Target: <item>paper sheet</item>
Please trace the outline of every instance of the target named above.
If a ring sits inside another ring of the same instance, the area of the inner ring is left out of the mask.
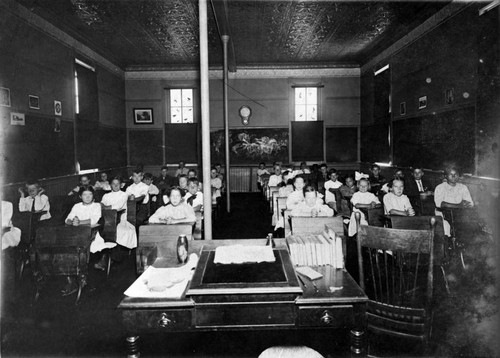
[[[298,267],[295,269],[297,273],[298,273],[306,277],[311,280],[319,279],[319,278],[323,277],[323,275],[307,266],[302,266],[304,267]]]
[[[271,246],[256,246],[234,245],[229,246],[221,246],[216,248],[215,252],[214,263],[225,264],[259,263],[264,262],[275,262],[274,254]]]
[[[188,283],[194,273],[198,260],[198,256],[194,253],[189,256],[187,264],[183,266],[174,268],[156,268],[151,266],[123,293],[129,297],[152,298],[161,298],[180,299],[185,291]]]

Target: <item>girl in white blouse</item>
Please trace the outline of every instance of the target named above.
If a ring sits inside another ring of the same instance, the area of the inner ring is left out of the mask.
[[[186,222],[194,223],[196,220],[195,212],[191,206],[182,200],[181,188],[177,187],[171,188],[169,199],[169,204],[159,208],[149,219],[149,223],[167,224],[188,223]]]

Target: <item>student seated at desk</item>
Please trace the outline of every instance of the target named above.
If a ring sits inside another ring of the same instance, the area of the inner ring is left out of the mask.
[[[278,186],[283,180],[281,174],[282,174],[281,167],[279,164],[275,164],[273,168],[273,174],[269,177],[268,186],[271,187]]]
[[[101,203],[105,209],[111,209],[119,211],[123,211],[120,217],[120,220],[117,226],[116,239],[116,243],[127,248],[132,249],[137,247],[137,234],[133,225],[127,221],[127,208],[128,194],[120,190],[121,186],[121,180],[119,177],[115,177],[111,182],[112,191],[103,196]]]
[[[300,165],[300,169],[296,171],[295,175],[306,174],[310,174],[311,172],[308,168],[306,162],[301,162]]]
[[[187,175],[188,173],[188,168],[185,167],[185,165],[184,161],[180,161],[178,167],[178,168],[175,173],[175,175],[177,178],[181,175]]]
[[[338,191],[343,184],[338,180],[338,174],[336,168],[329,169],[329,180],[324,183],[325,195],[325,203],[331,208],[336,211],[339,211],[340,207],[340,203],[336,203],[335,191]]]
[[[354,193],[351,199],[351,202],[353,206],[353,210],[351,216],[348,229],[348,236],[354,236],[357,232],[357,226],[355,218],[355,213],[359,212],[361,215],[360,225],[368,225],[368,223],[363,212],[359,209],[365,209],[374,208],[380,206],[381,204],[377,196],[369,191],[370,184],[369,179],[363,178],[358,181],[358,192]]]
[[[84,188],[90,186],[90,180],[89,176],[85,175],[81,175],[79,180],[79,184],[68,193],[68,196],[78,196],[81,188]]]
[[[378,195],[379,190],[381,190],[382,186],[387,182],[386,178],[380,174],[381,170],[379,165],[375,164],[374,163],[371,167],[371,173],[369,177],[370,188],[370,192],[375,193],[373,194]]]
[[[391,186],[391,191],[384,196],[383,201],[385,210],[385,214],[391,215],[404,216],[414,216],[415,212],[407,196],[403,194],[404,188],[404,181],[398,178],[394,178],[391,182],[387,183]]]
[[[218,198],[222,196],[221,195],[222,181],[217,172],[217,169],[213,166],[210,173],[211,175],[210,181],[212,193],[212,201],[214,204],[216,203]]]
[[[148,192],[149,188],[146,184],[142,182],[143,177],[143,173],[141,168],[135,168],[132,174],[133,183],[127,187],[126,192],[129,196],[129,199],[136,201],[137,205],[136,218],[137,225],[142,225],[146,221],[148,213],[147,206],[146,205],[149,201],[149,196]]]
[[[382,186],[380,190],[380,194],[383,195],[384,195],[390,192],[392,187],[390,183],[392,182],[390,181],[389,181],[382,185]],[[393,174],[392,179],[401,179],[404,183],[405,177],[403,172],[401,169],[397,169]]]
[[[11,221],[13,213],[13,206],[11,202],[4,201],[2,200],[1,206],[2,214],[2,251],[10,247],[15,247],[19,245],[21,238],[21,230],[13,226]]]
[[[180,187],[175,187],[171,189],[169,198],[170,204],[159,208],[149,219],[149,223],[153,224],[173,224],[191,222],[195,222],[196,220],[195,212],[191,206],[182,200],[182,193]]]
[[[25,188],[19,188],[20,197],[19,202],[19,212],[45,211],[47,212],[40,217],[40,221],[51,219],[49,199],[44,193],[44,189],[40,187],[38,181],[26,182]]]
[[[198,180],[198,187],[202,187],[203,185],[201,181],[200,182],[197,175],[197,171],[194,169],[189,169],[187,176],[187,180],[188,180],[187,186],[189,187],[189,179],[194,178]]]
[[[101,173],[100,174],[100,179],[97,181],[95,183],[93,187],[96,191],[97,190],[111,191],[111,187],[109,182],[107,173],[103,172]]]
[[[160,192],[158,188],[154,183],[153,185],[153,175],[150,173],[146,173],[145,172],[143,181],[148,187],[148,194],[150,198],[150,206],[152,211],[155,211],[157,207],[158,197],[158,196]]]
[[[284,182],[286,183],[285,185],[280,187],[278,191],[278,197],[288,197],[293,191],[294,193],[294,188],[293,179],[286,179],[286,182],[285,180],[288,176],[285,171],[285,173],[283,175]]]
[[[436,186],[434,194],[434,199],[436,207],[436,215],[443,216],[442,212],[438,209],[445,208],[470,208],[475,206],[468,189],[464,184],[458,183],[459,179],[459,173],[457,169],[453,167],[445,169],[445,177],[446,181]],[[443,220],[444,231],[446,236],[451,236],[451,231],[450,224],[445,220]]]
[[[304,193],[303,191],[305,184],[304,178],[300,175],[299,175],[294,178],[293,179],[293,183],[294,191],[288,195],[286,203],[286,207],[288,210],[292,210],[296,207],[295,206],[304,201]]]
[[[414,208],[419,212],[421,207],[421,199],[420,195],[426,193],[431,194],[433,190],[431,183],[424,177],[424,173],[423,169],[419,166],[415,166],[412,170],[412,174],[405,182],[405,188],[404,192],[408,197]]]
[[[199,189],[200,184],[197,178],[188,178],[188,191],[184,197],[184,201],[192,207],[195,212],[199,212],[202,211],[203,205],[203,193]]]
[[[173,176],[168,175],[168,167],[166,166],[161,166],[161,171],[159,175],[154,181],[154,183],[158,188],[160,192],[160,196],[167,195],[168,195],[167,191],[171,186],[178,185],[178,181],[177,178],[171,177]],[[161,203],[162,206],[166,203]]]
[[[180,188],[182,192],[182,196],[183,196],[187,193],[188,189],[188,179],[187,175],[183,174],[182,174],[178,177],[179,183],[179,188]]]
[[[310,185],[303,187],[303,192],[304,200],[296,205],[294,207],[291,212],[291,216],[307,216],[316,217],[320,216],[325,217],[330,217],[334,215],[334,211],[328,205],[324,205],[322,200],[318,198],[317,193],[314,187]]]
[[[262,190],[263,188],[263,176],[266,175],[270,175],[269,171],[267,170],[264,162],[262,162],[259,164],[259,168],[257,170],[257,185],[259,190]]]

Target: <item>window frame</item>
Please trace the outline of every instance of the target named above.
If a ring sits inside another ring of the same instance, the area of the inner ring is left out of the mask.
[[[298,84],[296,85],[292,85],[293,111],[293,121],[308,122],[318,121],[322,121],[321,110],[322,106],[321,99],[321,90],[324,86],[320,84]],[[306,116],[304,120],[298,120],[296,116],[297,116],[297,108],[298,104],[296,102],[296,93],[297,89],[305,88],[306,93],[308,88],[316,88],[316,116],[317,116],[315,120],[311,120],[307,119],[307,100],[305,104],[306,112]]]
[[[168,87],[164,89],[165,93],[166,105],[166,112],[165,119],[164,123],[169,124],[189,124],[198,122],[197,117],[198,112],[197,108],[196,93],[196,87],[192,86],[171,86],[173,87]],[[182,97],[182,90],[192,90],[192,106],[182,106],[182,102],[180,107],[181,109],[181,118],[182,116],[182,110],[185,108],[192,107],[193,114],[193,118],[192,122],[172,122],[172,108],[180,106],[172,106],[171,99],[171,90],[181,90],[181,99]]]

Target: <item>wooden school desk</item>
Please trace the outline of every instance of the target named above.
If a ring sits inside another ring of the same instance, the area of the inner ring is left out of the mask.
[[[362,355],[366,353],[365,344],[363,338],[366,325],[365,315],[368,298],[346,270],[335,270],[329,266],[313,267],[324,276],[313,282],[301,276],[302,281],[298,280],[283,239],[276,239],[274,251],[279,269],[272,265],[266,273],[256,272],[256,276],[274,275],[283,276],[271,282],[255,281],[242,284],[227,279],[231,284],[214,284],[212,278],[221,276],[221,271],[209,278],[209,271],[218,269],[213,263],[213,253],[216,247],[224,245],[265,245],[266,239],[192,241],[188,251],[198,253],[200,258],[192,279],[180,299],[148,298],[133,298],[124,296],[118,307],[121,311],[124,326],[127,332],[126,338],[128,357],[138,357],[140,353],[138,341],[139,334],[158,332],[183,332],[237,330],[261,330],[340,329],[351,334],[351,355]],[[154,267],[176,267],[175,244],[166,242],[164,247],[159,247]],[[338,337],[332,330],[332,339]],[[245,275],[233,275],[241,278]],[[233,274],[229,269],[229,277]]]

